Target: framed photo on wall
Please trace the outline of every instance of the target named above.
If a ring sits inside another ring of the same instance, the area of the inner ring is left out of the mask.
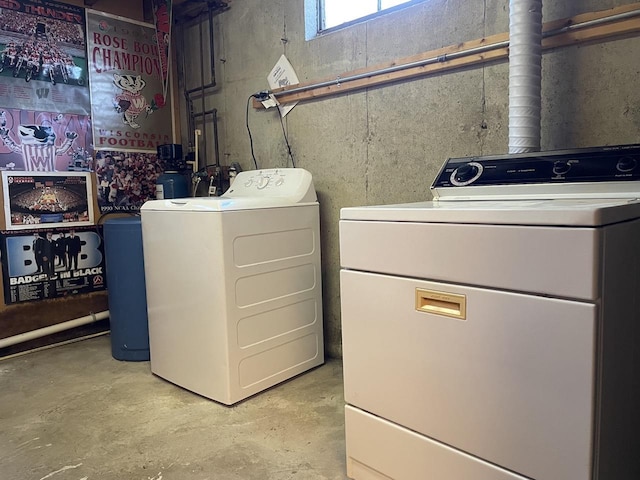
[[[92,185],[90,173],[86,172],[67,172],[63,173],[41,172],[2,171],[2,179],[5,220],[7,230],[17,230],[79,226],[94,225],[93,198]]]

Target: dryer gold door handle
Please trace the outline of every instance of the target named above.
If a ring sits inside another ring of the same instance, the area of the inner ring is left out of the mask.
[[[457,294],[425,289],[416,288],[415,299],[415,307],[417,311],[455,318],[463,320],[466,320],[466,296],[461,294]]]

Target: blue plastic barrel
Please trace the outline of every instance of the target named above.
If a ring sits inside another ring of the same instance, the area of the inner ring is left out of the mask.
[[[146,361],[150,359],[148,324],[142,239],[141,220],[138,216],[111,219],[104,222],[104,240],[110,321],[112,355],[115,359],[130,361]]]
[[[187,177],[183,174],[176,171],[166,171],[159,176],[156,182],[156,199],[166,199],[183,198],[188,197],[188,184]]]

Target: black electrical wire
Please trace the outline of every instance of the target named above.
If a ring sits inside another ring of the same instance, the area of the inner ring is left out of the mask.
[[[289,143],[284,124],[282,112],[279,105],[277,105],[279,117],[280,117],[280,121],[282,128],[283,134],[286,144],[288,151],[289,156],[291,159],[292,166],[295,168],[296,167],[294,159],[291,148]]]
[[[250,142],[251,152],[252,157],[255,167],[256,170],[258,170],[258,167],[255,155],[254,153],[253,140],[249,125],[249,105],[254,95],[250,95],[247,101],[246,110],[246,126],[248,133]]]

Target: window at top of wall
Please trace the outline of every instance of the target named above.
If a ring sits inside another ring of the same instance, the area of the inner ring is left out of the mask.
[[[396,10],[421,2],[426,0],[305,0],[306,34],[306,39],[308,40],[322,34],[343,28],[378,16]]]

